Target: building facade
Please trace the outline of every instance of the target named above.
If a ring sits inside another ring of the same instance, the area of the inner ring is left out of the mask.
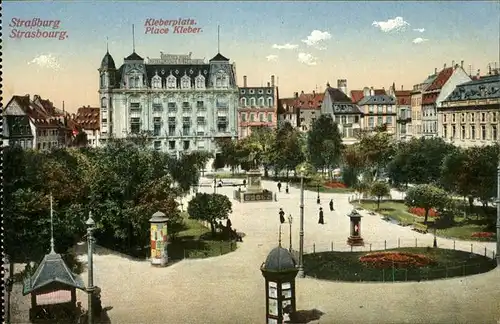
[[[182,153],[197,150],[217,152],[216,139],[221,138],[235,139],[237,135],[237,123],[238,89],[236,83],[235,65],[219,53],[207,63],[201,59],[192,59],[190,55],[161,54],[160,59],[149,59],[145,60],[134,52],[126,58],[120,68],[116,69],[114,61],[109,52],[106,53],[98,70],[100,75],[99,97],[100,101],[100,141],[105,142],[109,137],[121,138],[146,132],[152,136],[153,148],[178,156]]]
[[[395,83],[390,88],[389,95],[396,99],[396,140],[407,141],[411,139],[412,131],[411,116],[412,118],[411,105],[411,90],[404,90],[402,85],[401,90],[395,90]]]
[[[321,113],[321,109],[324,96],[324,93],[317,93],[314,91],[311,93],[306,93],[305,94],[303,90],[300,94],[296,92],[295,94],[296,100],[296,107],[298,115],[298,120],[297,125],[298,129],[302,132],[306,132],[310,130],[312,123],[318,118]]]
[[[278,90],[275,84],[275,76],[273,75],[270,82],[268,82],[266,87],[248,87],[247,82],[247,76],[243,76],[243,87],[239,88],[238,128],[238,138],[242,139],[250,135],[253,127],[258,127],[263,126],[272,128],[276,128],[278,120],[277,114],[278,102]]]
[[[452,66],[447,68],[445,63],[443,69],[440,73],[438,73],[434,81],[422,92],[422,136],[427,138],[432,137],[437,137],[439,133],[438,126],[438,122],[437,109],[449,94],[454,90],[457,85],[472,80],[463,69],[463,60],[462,62],[462,66],[452,62]]]
[[[277,114],[278,120],[278,127],[281,127],[284,123],[288,123],[294,128],[298,127],[298,111],[296,103],[296,98],[295,97],[291,98],[278,98],[278,116]]]
[[[500,121],[500,75],[496,74],[481,77],[477,79],[458,85],[454,90],[442,103],[438,109],[438,121],[440,125],[440,131],[439,136],[457,146],[465,147],[488,145],[498,143],[499,139]]]
[[[365,88],[364,91],[363,97],[357,104],[364,116],[362,124],[362,128],[365,130],[372,130],[377,127],[386,126],[388,133],[395,134],[396,132],[396,98],[386,94],[380,95],[376,95],[374,89]]]
[[[4,138],[4,145],[10,145],[17,144],[24,148],[29,148],[45,150],[48,149],[68,146],[71,142],[72,138],[72,129],[69,125],[68,116],[65,112],[54,107],[53,103],[48,100],[42,99],[39,95],[35,95],[30,99],[30,95],[20,96],[14,95],[5,107],[3,114],[3,119],[6,124],[5,130],[8,132],[3,134]]]
[[[329,114],[337,124],[342,137],[343,143],[347,145],[355,143],[359,140],[358,134],[359,135],[361,128],[363,114],[358,105],[354,104],[346,94],[347,90],[336,88],[331,88],[328,83],[324,96],[324,99],[321,108],[321,114]]]
[[[99,145],[100,137],[100,108],[87,106],[78,108],[77,112],[73,120],[80,126],[81,130],[86,134],[88,146],[92,147],[96,147]]]

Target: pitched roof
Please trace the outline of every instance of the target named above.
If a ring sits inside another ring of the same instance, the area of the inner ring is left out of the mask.
[[[494,75],[490,76],[487,76],[458,85],[456,87],[453,91],[444,101],[459,101],[466,100],[487,99],[500,98],[500,75]]]
[[[393,104],[397,103],[395,98],[388,95],[375,95],[373,96],[367,96],[365,97],[356,104],[361,105],[372,105],[389,104]]]
[[[278,114],[291,114],[296,113],[297,109],[296,104],[297,99],[295,98],[279,98],[278,101]]]
[[[228,61],[230,60],[219,53],[218,54],[213,57],[213,58],[209,60],[209,62],[214,61]]]
[[[356,103],[360,101],[364,96],[363,90],[352,90],[350,91],[351,97],[351,99],[353,103]]]
[[[76,117],[74,121],[82,128],[86,130],[99,130],[100,126],[100,109],[92,107],[80,107],[77,111]]]
[[[26,295],[52,283],[56,282],[75,288],[85,290],[85,285],[82,279],[77,275],[71,272],[71,271],[63,260],[60,254],[56,254],[52,250],[49,254],[45,255],[42,261],[31,278],[27,278],[24,282],[23,295]]]
[[[448,67],[439,72],[437,76],[430,85],[425,91],[440,90],[448,80],[451,76],[453,74],[454,68],[452,67]]]
[[[134,52],[124,59],[125,60],[143,61],[143,58],[141,57],[134,51]]]
[[[395,91],[394,93],[396,97],[397,103],[399,105],[407,105],[411,104],[411,91],[409,90],[398,90],[400,91]]]
[[[9,103],[14,100],[23,111],[32,121],[36,127],[47,128],[53,128],[64,127],[64,120],[65,114],[61,111],[53,106],[52,102],[45,99],[41,99],[39,95],[35,95],[33,100],[30,100],[29,95],[21,96],[14,95]]]
[[[112,57],[109,52],[106,52],[106,53],[101,62],[101,69],[116,69],[115,63]]]
[[[303,110],[308,109],[317,109],[321,108],[324,96],[324,93],[318,93],[314,92],[312,93],[301,93],[296,100],[296,107]]]
[[[327,88],[326,92],[329,96],[332,103],[337,102],[348,103],[352,103],[352,100],[343,92],[339,89],[330,87],[328,88]]]

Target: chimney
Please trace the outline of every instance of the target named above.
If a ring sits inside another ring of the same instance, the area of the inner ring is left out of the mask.
[[[456,61],[452,60],[452,63],[451,67],[454,68],[455,66],[455,62]]]
[[[464,60],[461,60],[461,62],[460,67],[463,68],[463,66]]]
[[[446,63],[444,63],[443,69],[446,69]]]
[[[294,94],[295,98],[298,98],[299,95],[298,92],[295,92]]]
[[[370,96],[374,96],[375,94],[374,89],[372,86],[370,89]]]
[[[403,90],[403,85],[401,85],[401,90]]]
[[[267,82],[267,87],[270,87],[271,86],[270,82]]]
[[[316,94],[314,89],[313,92],[313,96],[317,95]]]
[[[491,75],[492,73],[492,71],[491,64],[488,64],[488,70],[489,70],[488,74]]]
[[[347,80],[345,79],[340,79],[338,80],[337,81],[337,88],[343,92],[344,94],[348,95],[347,86]]]
[[[275,77],[273,74],[271,77],[271,86],[274,87],[275,85]]]
[[[302,95],[304,95],[304,91],[302,89],[301,94]]]
[[[434,73],[436,76],[437,72],[437,68],[435,68],[435,71]]]
[[[243,86],[246,87],[247,87],[247,76],[245,76],[247,75],[243,76]]]
[[[481,78],[480,77],[480,69],[478,69],[477,72],[477,79]]]

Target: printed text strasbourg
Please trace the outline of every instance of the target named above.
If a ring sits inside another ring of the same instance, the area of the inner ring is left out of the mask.
[[[34,18],[27,20],[19,18],[13,18],[8,26],[12,28],[9,38],[50,38],[62,40],[68,38],[67,31],[55,31],[55,29],[59,29],[61,20],[45,20],[38,18]]]

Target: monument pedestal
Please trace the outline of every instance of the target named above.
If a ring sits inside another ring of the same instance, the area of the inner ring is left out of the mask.
[[[234,190],[234,199],[240,202],[267,201],[273,201],[273,194],[272,192],[261,187],[261,172],[258,170],[251,170],[247,172],[247,187],[246,191]]]
[[[364,241],[362,237],[356,236],[349,236],[347,240],[347,244],[351,246],[364,246]]]

